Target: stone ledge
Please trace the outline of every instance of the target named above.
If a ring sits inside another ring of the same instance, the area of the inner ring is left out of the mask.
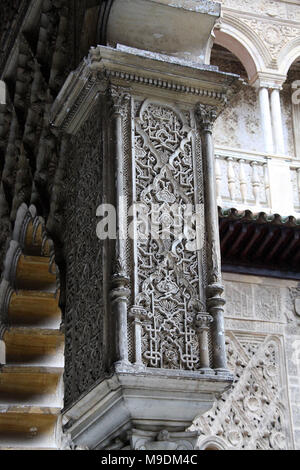
[[[187,377],[185,371],[176,371],[164,370],[165,375],[158,375],[155,371],[135,373],[116,373],[105,379],[69,409],[65,411],[63,419],[65,426],[73,441],[77,445],[94,449],[102,449],[106,447],[123,432],[136,428],[146,431],[157,432],[165,429],[169,431],[182,432],[191,425],[195,418],[210,409],[217,395],[221,393],[231,385],[233,377],[230,373],[224,373],[220,376],[202,375],[195,373],[191,373]]]
[[[109,84],[126,87],[136,94],[148,95],[161,93],[167,100],[174,100],[192,104],[199,102],[216,106],[220,113],[227,101],[231,86],[238,82],[240,76],[212,70],[207,70],[207,66],[194,66],[181,65],[170,60],[163,60],[159,57],[148,57],[142,54],[138,55],[109,47],[99,46],[91,48],[89,56],[76,71],[70,74],[55,101],[51,110],[50,121],[54,127],[62,129],[74,135],[86,118],[93,103],[99,95],[105,93]]]

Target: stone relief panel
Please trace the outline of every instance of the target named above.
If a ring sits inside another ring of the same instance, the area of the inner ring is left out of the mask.
[[[298,5],[287,2],[274,0],[220,0],[220,3],[225,7],[231,8],[240,11],[258,14],[269,17],[269,18],[288,19],[300,22],[300,13]]]
[[[277,287],[262,285],[258,285],[250,283],[241,283],[226,281],[225,286],[226,306],[225,317],[230,317],[242,319],[245,318],[276,322],[277,321],[282,321],[283,317],[282,310],[282,304],[285,293],[283,288],[281,289]]]
[[[199,367],[199,345],[194,322],[196,313],[205,312],[205,307],[202,303],[199,285],[200,277],[198,262],[199,253],[196,249],[195,242],[187,237],[185,223],[188,209],[195,214],[195,205],[201,202],[201,168],[199,160],[195,169],[192,125],[190,113],[180,111],[175,106],[148,101],[136,103],[135,134],[135,164],[136,200],[141,210],[145,223],[139,223],[137,230],[137,293],[135,304],[142,309],[142,361],[148,367],[195,370]],[[155,232],[147,233],[146,226],[150,219]],[[197,229],[192,222],[191,227]]]
[[[252,151],[264,152],[264,142],[260,122],[260,114],[258,98],[256,90],[249,86],[245,85],[239,92],[230,102],[224,111],[216,121],[214,130],[215,142],[215,146],[225,147],[229,147],[241,149],[246,149]]]
[[[212,409],[194,422],[193,430],[198,429],[201,433],[199,444],[209,439],[219,439],[227,449],[300,449],[300,414],[299,410],[300,384],[300,289],[297,282],[229,274],[224,274],[225,294],[227,299],[225,316],[226,344],[228,367],[235,377],[232,387],[221,396]]]
[[[286,315],[288,323],[286,327],[286,348],[287,368],[289,380],[289,390],[292,414],[295,448],[300,450],[300,410],[299,406],[300,400],[300,286],[289,287],[289,294],[286,305]]]
[[[263,42],[269,51],[273,61],[269,66],[273,66],[277,67],[277,59],[279,54],[283,47],[291,41],[299,36],[299,28],[297,27],[288,26],[284,24],[271,23],[268,21],[264,21],[259,19],[241,18],[239,19],[251,29],[251,30],[255,32]]]
[[[236,378],[230,391],[224,393],[211,410],[195,422],[194,427],[199,430],[203,436],[217,436],[227,443],[227,449],[269,450],[288,449],[292,448],[290,419],[287,405],[288,401],[282,363],[282,345],[280,339],[274,336],[261,336],[237,334],[228,330],[226,341],[227,348],[228,366]]]
[[[67,160],[67,171],[64,188],[65,197],[64,224],[64,254],[66,266],[65,308],[64,319],[66,337],[65,352],[65,406],[70,405],[92,386],[104,371],[103,347],[104,337],[103,275],[102,268],[103,262],[102,258],[103,254],[102,245],[96,234],[96,210],[102,199],[102,126],[99,107],[95,107],[90,117],[77,134],[70,141]]]

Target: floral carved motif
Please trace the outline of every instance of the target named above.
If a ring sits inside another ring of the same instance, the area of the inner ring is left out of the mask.
[[[261,15],[266,15],[270,17],[276,17],[287,18],[286,6],[282,3],[281,5],[279,1],[269,0],[225,0],[221,0],[221,3],[226,7],[232,8],[239,11],[248,12],[252,13],[255,12]]]
[[[299,28],[294,27],[280,24],[271,24],[268,22],[255,19],[243,18],[241,20],[254,31],[256,32],[258,36],[262,39],[270,53],[273,60],[277,60],[280,52],[287,43],[295,38],[299,36]]]
[[[149,102],[145,102],[137,113],[135,121],[135,161],[136,199],[140,207],[139,222],[137,229],[138,292],[135,304],[143,308],[141,316],[142,332],[142,356],[144,364],[151,367],[194,370],[199,368],[199,345],[194,323],[196,313],[203,311],[204,307],[200,300],[198,262],[198,256],[194,242],[187,238],[184,226],[184,216],[186,208],[190,206],[195,211],[195,174],[190,116],[168,106]],[[154,221],[156,235],[147,233],[147,220]],[[168,232],[165,227],[173,227]],[[181,230],[176,235],[176,227]]]

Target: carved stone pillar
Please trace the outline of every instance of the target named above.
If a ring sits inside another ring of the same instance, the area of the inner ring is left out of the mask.
[[[53,107],[53,124],[73,134],[89,114],[90,104],[98,99],[106,127],[107,141],[103,148],[107,180],[104,199],[116,207],[116,240],[110,240],[104,245],[105,259],[113,257],[112,272],[108,282],[109,301],[106,321],[115,338],[115,360],[105,377],[66,411],[64,417],[74,444],[94,449],[115,448],[124,432],[140,437],[140,445],[134,437],[130,445],[135,448],[194,448],[196,436],[183,432],[195,418],[211,407],[215,397],[231,384],[232,377],[226,369],[224,343],[223,308],[217,210],[216,205],[211,128],[213,120],[226,104],[226,91],[236,79],[204,66],[183,66],[170,60],[134,54],[98,45],[90,54],[80,70],[72,75]]]
[[[123,136],[123,121],[130,98],[125,89],[111,85],[108,89],[108,100],[111,105],[111,111],[113,151],[115,159],[115,191],[116,221],[116,237],[112,279],[110,295],[112,308],[115,314],[116,334],[116,347],[117,361],[115,365],[116,369],[123,369],[127,367],[129,363],[128,358],[127,317],[128,299],[130,292],[128,288],[129,282],[126,259],[126,232],[127,222],[126,215],[127,211],[126,202],[126,190],[125,188],[128,183],[125,178],[124,167],[125,160],[123,151],[124,147]]]
[[[215,183],[215,164],[212,134],[213,124],[217,116],[217,108],[215,107],[198,104],[196,108],[196,114],[202,139],[203,155],[203,160],[205,176],[204,180],[206,233],[208,241],[207,245],[208,255],[208,269],[207,276],[208,284],[206,288],[208,311],[213,316],[212,330],[213,356],[213,367],[219,371],[226,370],[226,356],[224,336],[224,329],[223,308],[225,301],[222,296],[224,289],[221,280],[221,264],[217,207]]]

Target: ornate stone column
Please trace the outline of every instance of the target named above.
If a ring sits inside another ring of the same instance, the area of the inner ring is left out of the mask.
[[[213,358],[213,366],[216,370],[221,371],[226,370],[226,356],[224,336],[224,329],[223,308],[225,301],[222,296],[224,289],[221,280],[221,264],[218,221],[215,180],[215,163],[213,141],[212,134],[213,124],[217,116],[217,108],[212,106],[206,106],[202,104],[197,104],[196,109],[196,114],[202,138],[203,158],[204,171],[205,175],[204,182],[205,217],[207,240],[207,255],[208,265],[207,280],[208,284],[206,288],[208,310],[213,319],[212,328]]]
[[[116,349],[117,361],[115,365],[116,370],[124,370],[129,364],[128,357],[127,314],[128,300],[130,292],[128,288],[129,282],[126,259],[126,237],[127,217],[126,192],[125,188],[128,183],[125,179],[124,166],[125,160],[123,150],[124,145],[123,140],[123,120],[130,98],[126,89],[112,85],[108,89],[108,100],[111,105],[111,111],[113,151],[115,160],[115,194],[116,216],[116,236],[112,278],[110,295],[112,308],[115,314],[116,328]]]

